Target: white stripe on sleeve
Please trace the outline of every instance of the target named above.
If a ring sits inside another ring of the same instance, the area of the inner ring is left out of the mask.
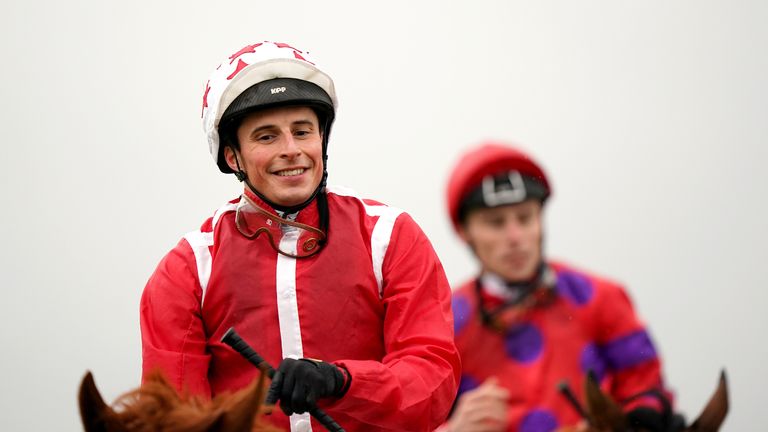
[[[212,258],[209,247],[213,245],[214,241],[213,232],[192,231],[183,236],[190,246],[195,256],[198,279],[202,290],[201,307],[204,301],[208,282],[210,278],[212,267]],[[223,214],[236,209],[236,204],[228,203],[217,209],[212,219],[213,230]]]
[[[371,236],[371,250],[373,269],[377,282],[380,299],[383,295],[383,264],[390,241],[395,222],[396,220],[403,211],[394,207],[382,206],[370,206],[366,205],[366,212],[370,215],[375,216],[379,216]]]
[[[193,231],[185,235],[184,238],[190,246],[195,256],[198,278],[202,290],[201,305],[204,300],[208,282],[211,272],[212,259],[209,247],[213,244],[213,233],[209,232]]]

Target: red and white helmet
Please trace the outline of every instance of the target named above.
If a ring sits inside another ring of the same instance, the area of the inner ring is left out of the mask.
[[[228,57],[217,67],[206,84],[202,107],[203,128],[207,138],[211,154],[222,172],[229,173],[233,172],[224,160],[220,132],[223,117],[232,115],[227,109],[235,106],[238,115],[255,110],[284,105],[309,105],[324,109],[329,117],[326,127],[330,127],[337,104],[336,92],[331,77],[319,69],[308,54],[287,44],[264,41],[246,46]],[[277,79],[287,79],[283,81],[275,81],[274,87],[262,89],[258,94],[251,95],[244,100],[240,99],[236,105],[232,103],[247,90],[252,89],[255,85]],[[283,84],[292,80],[298,80],[312,85],[293,91]],[[325,133],[324,151],[328,133]]]
[[[470,199],[470,194],[479,190],[482,199],[484,183],[491,179],[491,185],[490,198],[486,193],[484,207],[490,207],[518,202],[522,200],[534,197],[539,198],[543,203],[551,194],[551,188],[545,173],[538,163],[522,151],[509,145],[497,142],[486,142],[467,151],[459,157],[457,162],[450,175],[446,190],[447,210],[454,227],[458,231],[461,224],[461,213],[466,200]],[[511,190],[496,192],[493,177],[501,174],[507,176],[510,172],[515,176],[508,176],[513,187],[517,177],[523,194],[510,194]],[[497,199],[493,202],[488,202],[491,197],[498,197],[502,195],[502,199]],[[508,200],[502,194],[507,194]]]

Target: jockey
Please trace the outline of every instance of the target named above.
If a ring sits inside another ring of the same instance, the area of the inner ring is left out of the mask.
[[[338,103],[333,81],[305,52],[284,43],[261,42],[247,46],[231,55],[214,71],[205,88],[202,113],[204,129],[213,158],[221,172],[232,173],[244,184],[242,195],[219,208],[200,228],[187,234],[162,260],[144,289],[140,307],[144,376],[159,368],[178,389],[209,397],[243,388],[257,377],[259,370],[219,340],[231,326],[268,362],[277,367],[280,378],[272,381],[270,392],[281,406],[269,417],[276,425],[296,432],[322,429],[306,412],[317,405],[348,431],[434,430],[446,417],[457,391],[460,361],[453,341],[450,290],[441,263],[424,233],[407,213],[341,189],[326,186],[328,139]]]
[[[453,431],[500,431],[545,432],[580,422],[579,413],[558,390],[558,383],[566,382],[580,398],[588,370],[595,373],[601,385],[618,402],[652,389],[659,390],[665,397],[639,397],[624,406],[631,420],[651,430],[661,419],[662,400],[671,398],[663,386],[660,360],[648,332],[636,314],[624,289],[616,282],[547,258],[543,254],[543,208],[552,192],[551,184],[540,165],[520,150],[501,143],[484,143],[461,156],[450,177],[447,187],[448,214],[458,235],[471,248],[481,267],[479,275],[454,291],[453,304],[456,343],[461,355],[463,369],[459,393],[452,415],[442,429]]]

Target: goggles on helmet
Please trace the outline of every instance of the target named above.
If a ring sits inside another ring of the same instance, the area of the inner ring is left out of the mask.
[[[236,208],[235,223],[238,230],[244,237],[252,240],[264,234],[272,248],[282,255],[294,258],[304,258],[309,257],[319,252],[326,238],[325,233],[317,228],[290,220],[271,213],[261,207],[245,194],[243,194]]]
[[[467,195],[461,202],[458,209],[458,220],[463,221],[470,210],[478,208],[491,208],[505,205],[516,204],[531,199],[535,199],[544,202],[548,195],[548,190],[545,184],[533,177],[523,174],[515,170],[484,176],[480,184]]]

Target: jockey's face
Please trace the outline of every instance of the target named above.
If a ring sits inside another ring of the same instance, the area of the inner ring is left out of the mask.
[[[237,170],[235,151],[241,167],[246,173],[249,180],[253,187],[273,203],[287,207],[301,204],[309,198],[321,181],[323,173],[322,148],[322,139],[317,114],[309,107],[282,107],[255,112],[245,117],[237,131],[239,150],[234,151],[229,147],[225,149],[225,155],[230,168]]]
[[[481,208],[470,211],[460,231],[461,238],[470,245],[485,271],[493,272],[510,282],[524,281],[532,278],[541,259],[542,221],[542,206],[538,200],[529,200],[518,204],[508,205],[492,208]]]

